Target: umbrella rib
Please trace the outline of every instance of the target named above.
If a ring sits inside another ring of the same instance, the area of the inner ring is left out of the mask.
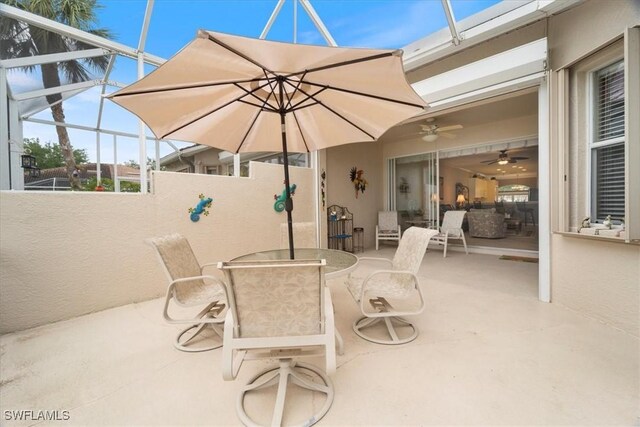
[[[303,132],[302,127],[294,111],[291,111],[292,114],[296,122],[297,126],[299,130],[304,144],[307,151],[308,152],[310,152],[310,150]]]
[[[359,126],[341,114],[330,107],[326,105],[321,101],[316,98],[314,93],[311,95],[307,93],[302,89],[300,89],[300,93],[301,92],[313,99],[320,105],[331,112],[339,117],[368,136],[373,140],[377,139],[368,132],[363,129]]]
[[[289,77],[294,76],[301,74],[305,74],[324,70],[334,68],[350,65],[358,63],[370,61],[394,55],[396,51],[391,51],[366,57],[350,60],[313,68],[307,69],[303,71],[296,72],[285,75],[285,77]]]
[[[310,85],[338,91],[362,96],[381,100],[395,103],[421,108],[423,109],[426,108],[422,105],[381,96],[363,92],[356,91],[348,89],[315,83],[308,80],[304,82]]]
[[[297,82],[296,86],[286,107],[284,108],[288,108],[292,107],[291,102],[293,98],[297,92],[303,80],[306,75],[306,71],[305,71]],[[287,78],[286,80],[288,81],[291,80]]]
[[[201,83],[195,84],[190,84],[175,86],[168,88],[154,88],[134,91],[120,94],[121,93],[116,93],[109,96],[115,98],[119,97],[153,93],[159,93],[163,92],[180,90],[189,89],[202,88],[225,85],[231,84],[236,85],[240,83],[246,83],[259,82],[265,80],[262,78],[254,78],[252,79],[247,79],[222,82]]]
[[[239,145],[235,151],[236,155],[244,144],[249,134],[253,128],[259,116],[262,112],[262,109],[259,109],[246,133],[245,134]]]
[[[256,99],[261,102],[263,102],[263,104],[260,108],[264,108],[264,105],[267,105],[272,111],[277,112],[277,109],[267,102],[270,95],[268,96],[266,100],[259,97],[245,88],[239,85],[234,85],[237,87],[241,90],[249,94]],[[241,101],[251,105],[258,106],[255,104],[250,103],[247,101]],[[271,91],[270,94],[272,93]]]
[[[207,33],[209,40],[217,44],[227,50],[247,61],[260,68],[266,73],[267,72],[274,75],[277,73],[275,73],[258,62],[230,46]]]
[[[273,110],[270,105],[268,109],[264,105],[260,105],[256,103],[244,100],[238,100],[238,102],[248,105],[250,105],[257,108],[266,110],[272,112],[278,112],[278,110]]]
[[[305,93],[306,97],[293,106],[292,104],[293,98],[293,94],[295,94],[295,90],[291,95],[292,96],[287,95],[288,99],[289,97],[288,110],[286,111],[292,111],[297,109],[301,109],[299,107],[305,102],[310,99],[314,99],[317,102],[313,97],[316,96],[328,88],[323,88],[310,95],[311,94],[306,94]],[[312,105],[303,106],[302,108],[313,105],[316,105],[314,104],[310,104]]]
[[[241,100],[245,97],[249,95],[249,93],[245,93],[245,94],[233,99],[222,105],[212,110],[207,112],[188,122],[182,125],[167,132],[162,136],[158,139],[164,139],[169,135],[188,126],[201,119],[209,115],[214,113],[227,106]],[[251,92],[256,91],[267,85],[265,84],[254,88]]]

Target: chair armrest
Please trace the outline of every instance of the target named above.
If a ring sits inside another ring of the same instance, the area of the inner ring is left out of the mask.
[[[371,261],[382,261],[392,264],[393,262],[391,259],[379,257],[358,257],[358,261],[364,260]]]

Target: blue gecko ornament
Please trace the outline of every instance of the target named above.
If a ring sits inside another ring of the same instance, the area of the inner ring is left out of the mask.
[[[285,188],[280,196],[279,197],[276,193],[274,196],[275,201],[276,200],[274,204],[274,209],[277,213],[282,212],[285,208],[286,192],[286,188]],[[296,191],[297,185],[293,184],[289,186],[289,191],[292,197],[295,193],[295,189]]]
[[[204,194],[199,194],[199,201],[195,208],[189,208],[190,218],[193,222],[197,222],[200,218],[200,215],[203,214],[208,217],[209,211],[206,209],[210,208],[213,200],[212,198],[205,198]]]

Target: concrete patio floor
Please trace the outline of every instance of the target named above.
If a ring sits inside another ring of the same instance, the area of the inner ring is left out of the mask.
[[[319,425],[638,425],[639,373],[638,339],[558,305],[541,303],[537,299],[537,264],[500,260],[497,256],[452,252],[446,259],[436,250],[428,252],[419,273],[428,308],[415,320],[421,331],[416,341],[397,347],[377,345],[359,339],[350,328],[360,312],[338,278],[329,282],[335,306],[337,326],[345,341],[345,354],[338,357],[338,368],[333,378],[336,393],[333,406]],[[68,411],[69,420],[45,423],[41,425],[239,425],[234,409],[238,391],[244,382],[269,363],[265,362],[246,362],[235,382],[222,381],[219,351],[189,354],[177,351],[171,346],[177,328],[166,324],[161,317],[162,298],[113,309],[0,337],[0,425],[36,425],[38,421],[18,422],[7,419],[7,411],[28,410]],[[364,255],[391,257],[396,249],[390,245]],[[301,403],[297,409],[306,408],[312,401],[301,396],[292,396]]]

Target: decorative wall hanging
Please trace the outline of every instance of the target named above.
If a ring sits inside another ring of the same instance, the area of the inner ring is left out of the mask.
[[[276,194],[274,194],[275,203],[274,204],[274,210],[279,213],[280,212],[284,211],[285,207],[286,193],[286,188],[285,188],[280,196]],[[292,197],[295,193],[297,186],[296,184],[293,184],[289,186],[289,192]]]
[[[325,206],[325,185],[326,173],[324,169],[323,168],[321,175],[321,197],[322,207],[324,210]]]
[[[350,171],[350,180],[354,185],[356,198],[358,198],[359,191],[360,192],[364,193],[368,184],[367,180],[363,178],[364,171],[354,166]]]
[[[209,212],[207,208],[210,208],[213,200],[212,198],[206,198],[202,193],[198,195],[200,200],[195,208],[189,208],[188,212],[190,213],[190,217],[191,221],[195,222],[199,221],[201,213],[208,217]]]

